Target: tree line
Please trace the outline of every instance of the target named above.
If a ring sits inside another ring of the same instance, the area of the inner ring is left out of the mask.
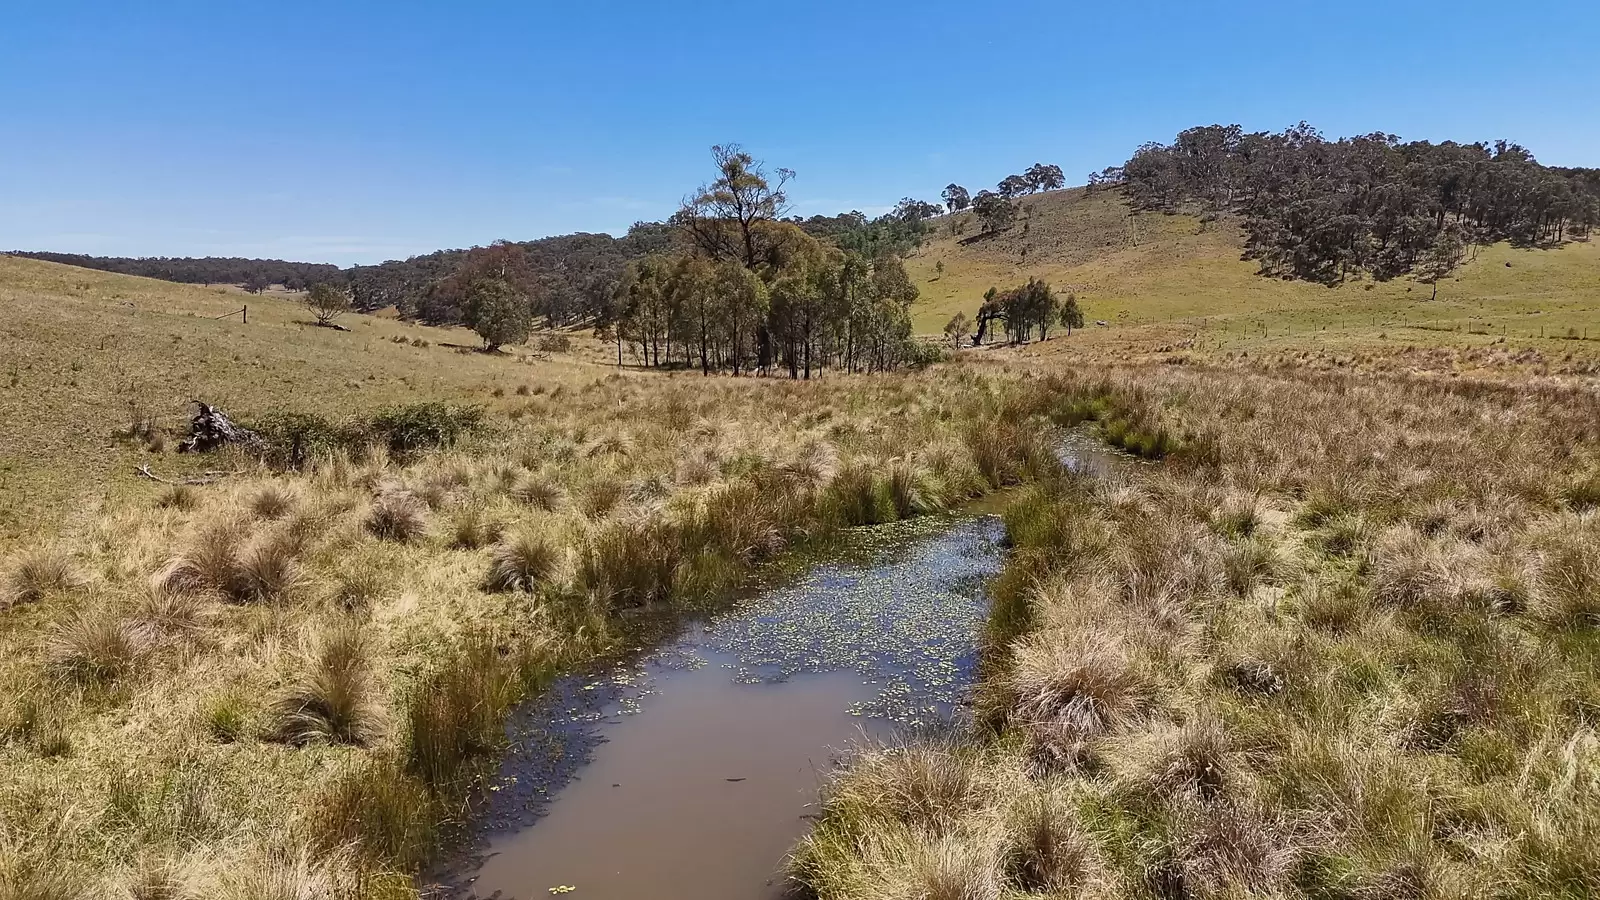
[[[293,262],[271,259],[226,258],[106,257],[37,251],[12,251],[10,255],[117,273],[191,284],[231,284],[259,294],[273,285],[282,285],[291,290],[303,290],[319,282],[340,278],[340,268],[330,264]]]
[[[1245,133],[1239,125],[1195,127],[1181,132],[1171,144],[1145,143],[1124,165],[1093,175],[1090,186],[1121,184],[1136,207],[1169,211],[1195,204],[1208,214],[1235,213],[1243,218],[1248,256],[1260,262],[1263,273],[1334,284],[1359,274],[1384,279],[1415,272],[1435,283],[1454,266],[1467,246],[1504,240],[1526,246],[1557,244],[1572,236],[1586,236],[1600,220],[1600,170],[1542,166],[1526,148],[1513,143],[1404,142],[1391,134],[1372,134],[1329,141],[1305,122],[1279,133]]]

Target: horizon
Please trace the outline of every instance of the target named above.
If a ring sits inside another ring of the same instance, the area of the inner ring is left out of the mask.
[[[1499,18],[1490,6],[1428,3],[1403,10],[1363,2],[1335,21],[1265,3],[1241,3],[1224,12],[1163,3],[1134,28],[1102,12],[1029,3],[979,11],[954,3],[811,7],[792,16],[749,10],[730,36],[719,4],[679,10],[632,4],[556,10],[496,7],[471,19],[423,6],[354,4],[332,12],[298,4],[224,10],[173,2],[154,12],[88,2],[15,13],[0,76],[30,88],[0,112],[6,131],[31,137],[0,147],[0,248],[105,256],[270,258],[350,267],[451,249],[583,232],[622,235],[634,221],[662,221],[711,171],[709,146],[739,142],[770,166],[797,170],[791,193],[794,215],[879,214],[905,196],[934,201],[950,181],[978,190],[1037,161],[1060,165],[1073,186],[1105,166],[1119,165],[1144,141],[1169,142],[1180,129],[1217,122],[1273,132],[1306,120],[1330,138],[1382,131],[1410,140],[1515,141],[1547,165],[1600,166],[1600,116],[1582,115],[1582,73],[1600,10],[1574,10],[1561,30]],[[1459,71],[1418,62],[1417,34],[1459,59],[1495,58],[1495,71],[1466,100]],[[240,35],[274,35],[307,22],[340,40],[303,40],[264,60],[237,53]],[[758,56],[722,51],[760,38]],[[1019,26],[1053,44],[1013,37]]]

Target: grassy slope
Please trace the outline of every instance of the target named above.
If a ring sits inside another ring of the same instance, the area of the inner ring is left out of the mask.
[[[182,457],[155,458],[139,444],[115,439],[138,409],[166,429],[180,430],[198,397],[245,418],[279,406],[338,415],[385,404],[423,400],[486,401],[493,389],[590,375],[590,367],[576,361],[552,361],[529,367],[514,359],[455,353],[439,343],[472,344],[476,337],[462,329],[438,329],[357,314],[342,318],[350,333],[306,326],[310,316],[292,300],[274,296],[250,297],[228,288],[202,288],[17,258],[0,257],[0,432],[0,546],[22,531],[85,522],[108,494],[153,488],[133,475],[135,466],[148,463],[158,472],[177,472],[191,461]],[[248,302],[250,322],[213,318],[239,309]],[[427,341],[426,348],[393,342],[397,337]]]
[[[1570,329],[1600,339],[1600,244],[1575,242],[1557,250],[1520,250],[1501,245],[1482,249],[1440,287],[1438,301],[1429,301],[1433,288],[1406,277],[1385,283],[1362,281],[1331,288],[1258,276],[1255,263],[1241,260],[1242,236],[1230,223],[1203,224],[1192,215],[1133,214],[1118,195],[1071,189],[1025,199],[1029,217],[1001,235],[973,240],[979,229],[971,214],[964,214],[965,235],[952,235],[950,221],[939,219],[937,235],[908,261],[908,269],[923,295],[912,311],[920,333],[938,333],[955,312],[975,313],[988,286],[1006,287],[1038,275],[1061,291],[1077,293],[1090,321],[1105,320],[1117,339],[1129,337],[1127,329],[1170,322],[1200,331],[1207,346],[1235,347],[1304,342],[1312,330],[1320,340],[1361,343],[1386,338],[1421,344],[1485,342],[1474,330],[1515,338],[1552,341]],[[1420,324],[1451,329],[1451,333],[1412,326]]]

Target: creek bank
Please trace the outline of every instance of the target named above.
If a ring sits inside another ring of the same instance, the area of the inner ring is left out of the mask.
[[[861,740],[945,725],[960,717],[976,674],[978,638],[988,614],[987,585],[1004,561],[1005,528],[996,514],[1007,498],[999,495],[962,512],[852,530],[825,550],[835,558],[789,569],[799,574],[753,592],[715,614],[674,622],[630,657],[590,672],[565,676],[515,713],[507,729],[512,743],[467,830],[471,855],[437,878],[439,896],[533,898],[567,885],[590,897],[739,898],[783,896],[781,867],[787,851],[808,829],[819,786],[842,748]],[[1057,452],[1068,469],[1102,475],[1118,463],[1090,436],[1075,432],[1065,436]]]

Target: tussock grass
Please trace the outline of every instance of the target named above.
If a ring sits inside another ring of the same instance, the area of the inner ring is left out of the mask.
[[[11,604],[39,602],[54,593],[71,590],[83,585],[84,579],[72,557],[59,549],[45,548],[24,553],[10,561],[3,580],[0,584],[0,608]]]
[[[399,542],[407,542],[422,537],[428,526],[429,506],[410,491],[398,488],[382,492],[373,502],[363,523],[365,528],[372,534],[381,539]]]
[[[471,789],[501,752],[507,712],[556,671],[586,662],[632,633],[626,607],[722,601],[776,555],[847,525],[929,514],[991,490],[966,439],[975,423],[1012,419],[1022,441],[1043,409],[1040,392],[1009,373],[942,369],[791,385],[763,379],[600,378],[584,363],[564,385],[490,403],[485,426],[450,433],[424,409],[348,418],[377,429],[336,445],[307,449],[282,471],[188,492],[184,510],[156,507],[150,486],[108,501],[57,547],[74,575],[36,590],[37,602],[0,612],[0,699],[0,748],[14,786],[0,792],[0,829],[38,832],[40,809],[84,809],[54,852],[97,890],[181,888],[184,897],[311,896],[405,898]],[[1003,848],[995,842],[970,856],[955,837],[894,845],[935,884],[957,884],[964,870],[986,891],[1003,882]],[[1054,465],[1046,443],[991,448],[1008,481]],[[842,515],[846,471],[864,487],[866,514]],[[165,771],[197,773],[193,791],[160,777]],[[171,861],[177,881],[140,871]],[[19,555],[0,564],[8,595]],[[194,829],[175,826],[185,810],[197,811]],[[232,461],[197,459],[192,465],[223,469]],[[187,457],[161,464],[186,475]]]
[[[265,484],[250,499],[250,511],[256,518],[270,520],[282,518],[294,510],[295,504],[299,499],[292,490],[280,484]]]
[[[502,537],[493,549],[489,569],[485,577],[485,588],[494,591],[509,591],[520,590],[533,592],[557,578],[563,562],[563,552],[553,536],[543,529],[532,527],[520,529]]]
[[[518,476],[509,491],[510,495],[518,501],[532,508],[549,512],[554,512],[566,502],[566,493],[557,481],[535,472],[528,472]]]
[[[451,520],[449,528],[450,546],[455,549],[475,550],[499,541],[504,533],[504,525],[500,520],[490,517],[482,508],[474,506],[460,510]]]
[[[869,750],[833,779],[814,833],[797,849],[791,875],[820,897],[923,896],[932,885],[973,884],[1002,896],[1308,897],[1587,896],[1600,890],[1600,791],[1584,767],[1596,759],[1600,672],[1594,665],[1600,546],[1585,499],[1600,398],[1580,385],[1334,372],[1278,361],[1268,365],[1103,367],[1047,377],[1059,423],[1095,421],[1105,437],[1127,446],[1134,434],[1155,435],[1160,465],[1132,467],[1095,485],[1057,476],[1024,491],[1004,516],[1013,551],[995,584],[977,695],[979,728],[938,751],[971,760],[963,775],[983,788],[945,801],[955,815],[906,817],[900,794],[927,781],[885,761],[895,750]],[[931,848],[963,861],[960,878],[928,881]]]
[[[199,490],[189,485],[177,484],[166,488],[157,496],[156,504],[159,508],[180,511],[188,511],[197,507],[200,502]]]
[[[493,639],[479,635],[459,650],[451,665],[416,685],[405,704],[406,748],[405,770],[433,791],[441,791],[457,783],[473,761],[496,750],[504,738],[502,724],[505,713],[529,685],[546,672],[550,661],[534,652],[515,659],[503,656]]]
[[[223,520],[208,527],[195,537],[186,551],[172,558],[152,582],[152,590],[175,595],[187,593],[208,593],[241,603],[281,600],[301,584],[303,576],[298,557],[302,548],[300,536],[288,529],[259,532],[253,536],[238,522]]]
[[[151,631],[139,623],[122,618],[109,609],[90,609],[77,613],[57,626],[49,641],[46,656],[49,669],[58,679],[85,685],[107,685],[134,672],[153,647],[154,641]]]
[[[271,739],[294,745],[322,742],[364,746],[373,743],[383,732],[382,706],[373,677],[370,638],[356,626],[335,626],[317,637],[315,645],[307,649],[282,694],[274,700],[267,712]]]

